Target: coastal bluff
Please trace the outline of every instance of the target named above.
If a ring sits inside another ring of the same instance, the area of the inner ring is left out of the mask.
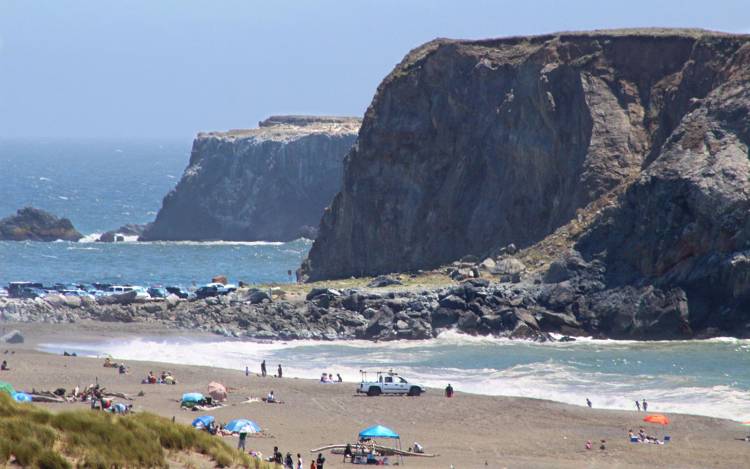
[[[557,34],[476,41],[437,40],[411,51],[380,86],[364,119],[359,139],[346,161],[343,188],[321,220],[320,233],[299,273],[307,281],[432,269],[465,260],[479,261],[522,296],[523,310],[605,333],[606,337],[647,339],[750,336],[750,37],[695,30],[625,30]]]
[[[615,189],[629,188],[616,203],[621,214],[596,223],[621,226],[618,237],[603,227],[587,238],[586,253],[608,252],[618,271],[635,264],[637,275],[667,277],[675,264],[700,263],[700,258],[716,253],[723,259],[742,249],[748,224],[748,178],[750,37],[695,30],[654,29],[568,33],[471,41],[439,39],[412,50],[380,85],[365,116],[359,138],[345,165],[343,187],[321,220],[320,232],[301,271],[310,281],[435,268],[469,255],[483,257],[510,243],[525,249],[543,240]],[[691,277],[684,270],[674,279]]]
[[[299,116],[271,116],[254,129],[199,133],[195,138],[189,163],[179,183],[165,198],[155,220],[138,238],[142,241],[173,240],[288,241],[302,237],[315,238],[320,215],[341,187],[343,160],[356,138],[362,119],[349,117]]]
[[[19,210],[13,215],[0,219],[0,240],[19,241],[39,241],[50,242],[58,240],[71,241],[78,241],[84,236],[77,231],[70,220],[66,218],[59,218],[43,210],[31,207],[26,207]]]

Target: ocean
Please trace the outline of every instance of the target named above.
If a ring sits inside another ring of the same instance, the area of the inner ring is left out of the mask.
[[[56,342],[43,345],[44,350],[55,352],[66,350],[94,356],[109,353],[121,360],[146,360],[158,355],[165,362],[218,366],[240,370],[249,365],[256,372],[261,359],[284,365],[287,375],[317,379],[322,372],[340,373],[348,381],[359,381],[359,370],[395,370],[420,383],[443,388],[449,381],[458,391],[543,398],[580,405],[589,397],[597,408],[635,409],[634,400],[648,399],[652,411],[683,412],[750,421],[750,341],[730,339],[699,341],[651,342],[582,340],[571,343],[540,344],[520,341],[469,337],[451,332],[430,341],[378,343],[360,342],[300,342],[263,344],[218,338],[192,337],[176,334],[170,338],[132,337],[85,343]],[[189,158],[190,141],[60,141],[17,140],[0,142],[0,218],[29,204],[69,218],[87,238],[77,243],[0,242],[0,284],[15,280],[34,280],[47,283],[107,281],[148,285],[154,283],[186,285],[205,283],[214,275],[225,274],[232,280],[250,282],[289,281],[287,271],[296,269],[312,243],[304,239],[288,243],[202,243],[184,242],[107,244],[90,242],[97,234],[126,224],[152,221],[165,194],[176,184]]]
[[[0,218],[13,214],[20,207],[33,206],[70,219],[85,238],[79,242],[0,242],[0,285],[13,281],[37,281],[45,284],[79,282],[129,283],[148,286],[154,284],[191,286],[207,283],[215,275],[224,274],[233,282],[289,282],[288,271],[297,269],[312,243],[307,239],[286,243],[262,242],[237,243],[231,242],[196,243],[191,242],[115,243],[93,243],[100,234],[129,223],[146,223],[154,219],[164,196],[175,186],[188,162],[191,146],[191,141],[157,140],[136,141],[100,140],[0,140],[0,173],[4,177],[0,189]]]

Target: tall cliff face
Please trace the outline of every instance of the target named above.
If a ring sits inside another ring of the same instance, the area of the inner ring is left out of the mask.
[[[260,123],[258,129],[202,133],[195,139],[189,164],[176,188],[167,195],[154,223],[141,235],[140,240],[291,240],[303,236],[313,238],[321,215],[341,186],[343,159],[355,140],[361,121],[355,118],[297,116],[274,116]]]
[[[533,245],[575,217],[578,211],[616,187],[634,182],[645,169],[644,179],[628,193],[633,209],[619,221],[634,231],[670,223],[669,231],[697,214],[690,208],[674,220],[659,220],[667,208],[654,206],[654,212],[644,215],[643,204],[676,204],[670,183],[700,186],[702,170],[714,171],[708,180],[722,179],[722,196],[714,194],[714,205],[704,206],[701,200],[692,201],[713,221],[694,227],[699,232],[682,251],[650,246],[651,239],[643,237],[643,250],[633,254],[622,244],[618,256],[640,264],[645,274],[662,270],[660,259],[683,256],[704,238],[713,239],[723,224],[710,209],[732,200],[731,216],[739,217],[747,193],[731,194],[731,188],[746,190],[747,128],[740,125],[745,101],[748,37],[682,30],[611,31],[472,41],[437,40],[412,51],[381,84],[363,122],[358,143],[347,158],[343,187],[321,221],[321,231],[302,270],[312,280],[434,267],[467,254],[482,255],[511,242],[523,247]],[[721,165],[714,163],[719,147],[733,154],[731,177]],[[587,249],[592,252],[610,237],[599,227]],[[702,157],[693,156],[686,148],[707,147]],[[653,261],[640,258],[656,249],[660,253]],[[723,99],[732,95],[740,103],[730,107]],[[711,242],[722,244],[730,233]],[[658,201],[648,199],[656,193],[662,194]]]

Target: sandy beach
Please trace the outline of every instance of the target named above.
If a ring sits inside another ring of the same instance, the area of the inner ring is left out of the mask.
[[[405,463],[408,467],[431,468],[527,468],[633,467],[718,468],[745,468],[750,466],[750,443],[736,440],[748,433],[737,422],[697,416],[668,414],[671,422],[667,428],[642,422],[643,413],[592,409],[533,399],[482,396],[461,393],[460,383],[453,383],[458,393],[451,399],[444,398],[441,389],[431,389],[421,397],[366,397],[355,394],[356,383],[322,384],[311,380],[257,376],[258,364],[254,364],[249,377],[241,370],[161,364],[157,355],[152,362],[126,362],[130,373],[120,376],[115,369],[102,367],[101,359],[52,355],[35,350],[36,344],[63,336],[70,342],[97,337],[144,333],[142,325],[98,324],[84,325],[19,325],[27,340],[21,345],[3,344],[0,353],[12,369],[0,373],[0,380],[9,382],[20,390],[48,390],[84,386],[97,381],[111,390],[130,394],[145,393],[133,401],[135,410],[153,412],[187,424],[203,413],[180,410],[178,399],[184,392],[205,392],[209,381],[219,381],[231,388],[227,405],[209,413],[222,423],[235,418],[249,418],[259,423],[269,435],[250,439],[247,447],[269,455],[275,445],[284,452],[301,453],[307,465],[312,455],[310,449],[334,443],[353,442],[359,430],[374,424],[382,424],[400,432],[405,449],[417,440],[430,453],[440,454],[435,458],[408,458]],[[628,443],[627,433],[630,428],[637,432],[642,424],[649,434],[662,438],[666,432],[673,438],[671,443],[664,445]],[[170,370],[178,380],[178,385],[143,385],[140,380],[150,371]],[[259,398],[266,395],[271,389],[285,404],[245,403],[250,397]],[[41,404],[55,411],[79,409],[88,412],[86,404]],[[346,467],[339,456],[327,454],[326,468]],[[586,440],[594,441],[594,450],[585,450]],[[606,439],[606,450],[598,450],[600,439]],[[236,444],[236,440],[227,437],[229,444]],[[149,330],[149,334],[158,334],[159,330]]]

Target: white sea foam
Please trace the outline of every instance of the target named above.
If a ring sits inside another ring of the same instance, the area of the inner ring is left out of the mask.
[[[102,233],[93,233],[86,235],[77,242],[81,243],[90,243],[95,242],[98,240]]]
[[[584,342],[570,359],[561,359],[559,354],[569,352],[543,344],[471,337],[451,332],[433,340],[378,343],[363,341],[332,342],[304,341],[263,343],[225,339],[155,338],[132,338],[87,344],[42,344],[41,349],[58,352],[66,350],[94,356],[108,353],[121,360],[151,360],[157,355],[162,362],[211,366],[242,370],[248,365],[254,370],[263,358],[268,361],[271,370],[279,363],[284,364],[285,376],[317,379],[321,372],[339,373],[349,382],[359,381],[359,369],[381,370],[393,367],[406,376],[427,386],[441,388],[449,382],[458,390],[471,393],[539,398],[580,405],[589,397],[597,408],[634,410],[634,400],[646,398],[654,411],[688,413],[741,420],[750,420],[750,391],[745,380],[740,385],[730,379],[721,384],[711,383],[720,377],[702,377],[699,371],[681,368],[670,374],[653,374],[638,366],[643,349],[651,343],[640,343],[616,351],[616,357],[603,359]],[[503,354],[508,362],[506,367],[461,367],[443,363],[445,357],[461,353]],[[689,345],[706,346],[705,342],[696,341]],[[606,341],[605,349],[610,350],[610,342]],[[564,345],[572,348],[575,342]]]

